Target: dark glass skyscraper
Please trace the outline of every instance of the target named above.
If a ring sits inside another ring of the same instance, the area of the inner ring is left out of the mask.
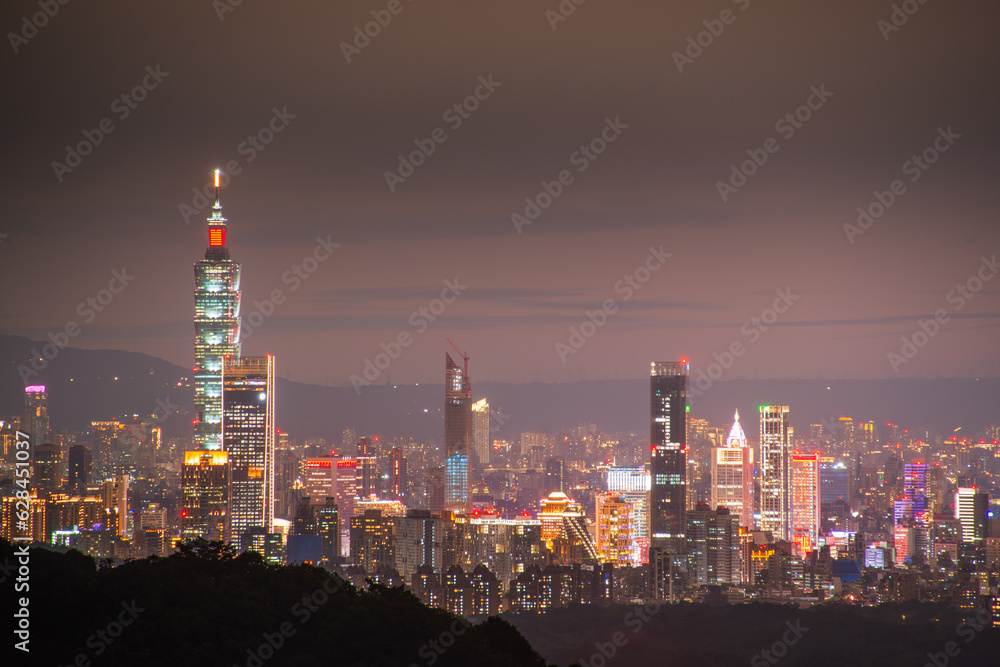
[[[244,544],[242,538],[249,529],[263,529],[264,534],[271,532],[274,521],[274,463],[275,441],[274,388],[275,376],[274,357],[270,355],[264,357],[224,358],[222,377],[223,440],[230,467],[229,519],[231,540],[237,544]]]
[[[223,216],[219,197],[220,173],[217,169],[215,176],[216,197],[208,223],[209,244],[204,258],[195,264],[195,364],[193,369],[195,384],[195,445],[197,449],[222,450],[222,445],[222,384],[221,375],[223,359],[227,354],[238,359],[240,355],[240,265],[231,260],[226,243],[226,220]]]
[[[446,351],[445,402],[445,508],[454,511],[466,511],[469,501],[470,447],[472,432],[472,414],[471,385],[468,375],[468,357],[464,357],[464,366],[457,366]]]
[[[686,410],[688,365],[686,361],[676,362],[652,362],[651,367],[651,436],[651,483],[649,511],[651,532],[651,546],[669,553],[683,553],[686,547]]]

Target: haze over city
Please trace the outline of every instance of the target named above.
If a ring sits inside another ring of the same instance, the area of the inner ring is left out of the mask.
[[[0,11],[5,36],[0,280],[0,587],[10,589],[1,622],[17,665],[90,664],[407,667],[605,667],[641,665],[979,665],[994,662],[1000,642],[1000,302],[998,4],[984,0],[807,1],[409,0],[247,2],[11,0]]]

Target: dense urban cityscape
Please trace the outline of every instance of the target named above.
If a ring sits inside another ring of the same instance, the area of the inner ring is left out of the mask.
[[[7,664],[23,667],[650,667],[975,667],[996,664],[1000,648],[1000,228],[997,224],[1000,139],[996,0],[796,2],[659,0],[294,0],[290,2],[9,0],[1,5],[4,149],[0,238],[0,624]]]
[[[538,611],[571,605],[686,601],[727,604],[761,601],[813,605],[833,601],[862,605],[921,600],[972,611],[985,608],[1000,626],[1000,526],[998,424],[972,436],[911,431],[901,425],[843,415],[836,422],[793,429],[794,405],[761,405],[758,415],[735,415],[731,424],[711,424],[691,413],[689,360],[650,362],[650,433],[603,433],[599,424],[580,424],[561,432],[522,432],[517,438],[497,438],[497,413],[485,398],[474,402],[469,357],[453,345],[444,353],[443,440],[438,443],[384,438],[345,426],[337,439],[279,429],[275,406],[275,356],[241,357],[240,264],[230,257],[218,170],[205,254],[195,265],[194,420],[192,441],[164,440],[158,413],[93,422],[87,432],[56,432],[50,428],[45,385],[26,386],[23,410],[3,420],[3,537],[76,550],[110,562],[167,555],[189,540],[224,541],[274,564],[309,564],[334,569],[356,585],[406,586],[426,604],[463,616]]]

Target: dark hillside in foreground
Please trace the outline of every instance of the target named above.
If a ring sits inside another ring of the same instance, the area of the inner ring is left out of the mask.
[[[265,566],[255,554],[234,555],[216,550],[129,562],[113,569],[96,567],[94,560],[76,552],[62,553],[41,549],[30,550],[30,655],[12,649],[13,575],[3,585],[3,618],[4,654],[13,658],[0,661],[4,665],[71,665],[81,653],[94,667],[105,665],[136,667],[262,667],[393,667],[434,664],[440,667],[545,667],[546,663],[534,653],[522,636],[507,623],[495,617],[468,629],[453,615],[423,606],[416,597],[395,588],[360,592],[317,568]],[[0,563],[17,563],[10,544],[0,540]],[[431,641],[450,648],[435,651]]]

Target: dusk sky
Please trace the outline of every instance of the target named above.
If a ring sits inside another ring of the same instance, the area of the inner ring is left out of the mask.
[[[243,344],[243,354],[275,353],[279,374],[300,381],[344,385],[403,331],[415,340],[387,369],[392,383],[442,382],[446,337],[471,354],[471,380],[516,382],[645,377],[650,361],[689,358],[694,372],[739,343],[727,378],[998,377],[999,253],[1000,6],[994,0],[904,1],[912,16],[887,1],[587,1],[562,17],[559,0],[245,1],[234,7],[226,0],[68,2],[35,31],[22,19],[41,11],[36,0],[8,0],[0,11],[4,92],[0,274],[4,285],[0,332],[42,339],[73,321],[81,327],[71,346],[141,351],[190,368],[194,361],[194,262],[205,255],[207,210],[194,198],[217,167],[239,171],[221,191],[232,258],[242,264],[243,316],[278,289],[284,299]],[[88,322],[78,309],[124,268],[134,279]],[[460,294],[422,334],[410,314],[433,306],[447,281],[458,282]],[[292,269],[314,254],[318,237],[341,245],[303,281]],[[575,347],[570,335],[609,299],[615,299],[603,325]],[[419,143],[435,148],[406,179],[386,178]],[[908,360],[902,340],[920,331],[920,319],[933,332]],[[791,297],[765,330],[747,322],[769,318],[779,290]],[[528,225],[511,217],[528,215],[526,197],[549,205]],[[876,211],[892,198],[883,215],[856,229],[859,207]],[[78,163],[66,148],[88,143],[87,135],[101,139]],[[353,45],[374,12],[388,24]],[[627,276],[648,280],[635,289],[615,286]],[[603,150],[591,160],[578,150],[589,144]],[[266,146],[246,143],[263,130]],[[542,182],[559,195],[549,204]]]

